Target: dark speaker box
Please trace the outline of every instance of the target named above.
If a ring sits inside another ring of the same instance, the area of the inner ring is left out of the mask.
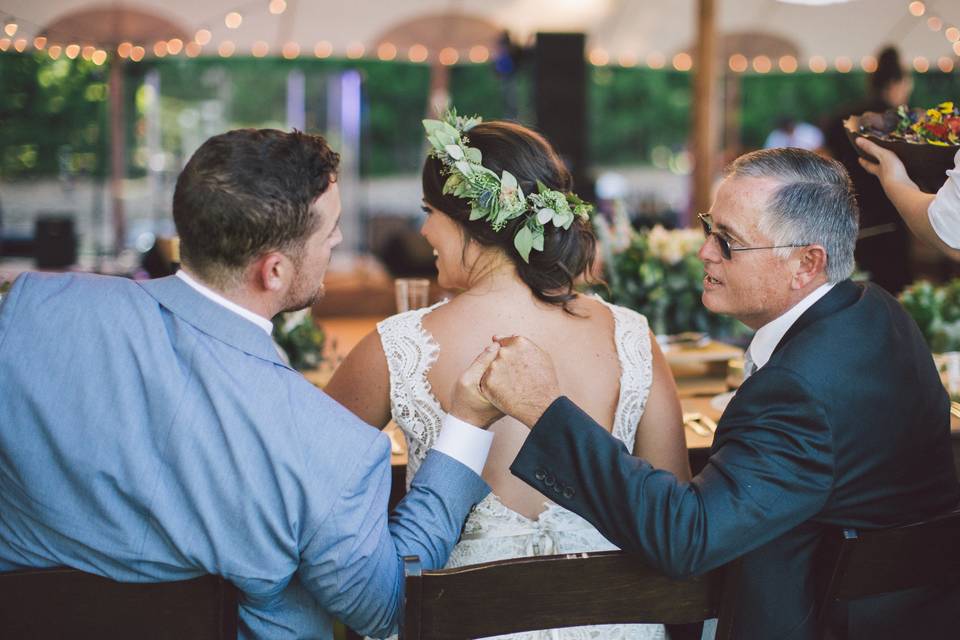
[[[564,160],[573,175],[577,194],[586,199],[592,199],[592,189],[587,178],[588,159],[586,98],[587,84],[587,64],[585,58],[585,35],[581,33],[538,33],[536,39],[534,77],[534,93],[537,127],[548,139]]]
[[[58,269],[71,266],[76,262],[77,254],[77,238],[75,232],[73,219],[65,216],[41,216],[35,220],[35,257],[37,269]]]

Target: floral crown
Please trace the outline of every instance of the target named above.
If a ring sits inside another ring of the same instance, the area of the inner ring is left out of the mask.
[[[442,194],[450,194],[468,200],[471,206],[470,220],[487,220],[495,232],[500,232],[509,221],[521,216],[527,216],[524,224],[520,226],[514,237],[514,246],[527,264],[531,250],[544,251],[544,225],[551,223],[556,227],[569,228],[576,217],[587,220],[593,208],[574,194],[548,189],[542,182],[537,181],[538,192],[524,196],[514,175],[504,170],[500,176],[481,164],[482,156],[480,150],[469,146],[465,134],[482,121],[480,117],[458,117],[455,109],[447,112],[441,120],[422,120],[428,140],[432,147],[430,154],[442,162],[448,176],[442,188]]]

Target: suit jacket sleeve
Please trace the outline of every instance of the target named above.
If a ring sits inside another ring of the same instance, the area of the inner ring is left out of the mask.
[[[788,370],[769,366],[746,382],[728,408],[717,431],[714,452],[705,470],[689,482],[681,482],[672,474],[631,455],[623,445],[566,398],[560,398],[541,416],[511,467],[513,473],[565,507],[583,516],[614,544],[627,551],[639,552],[668,575],[680,576],[703,573],[768,542],[813,516],[823,505],[833,484],[833,457],[828,420],[804,380]]]
[[[402,607],[403,570],[402,556],[417,555],[426,569],[443,568],[471,507],[489,492],[489,486],[465,465],[439,452],[429,452],[413,481],[409,492],[388,519],[387,503],[391,481],[389,439],[379,435],[370,449],[362,454],[331,513],[304,546],[299,574],[305,586],[325,609],[359,633],[376,637],[384,637],[395,631]]]

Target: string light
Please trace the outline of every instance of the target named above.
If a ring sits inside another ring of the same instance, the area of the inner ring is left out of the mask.
[[[746,71],[748,67],[748,59],[742,54],[737,53],[729,57],[728,64],[730,69],[738,74]]]
[[[395,60],[397,53],[397,47],[389,42],[382,42],[377,49],[377,56],[379,60],[386,61]]]
[[[269,46],[267,42],[261,40],[254,43],[251,48],[251,53],[254,57],[261,58],[267,55],[269,51]]]
[[[54,44],[50,46],[47,50],[48,55],[54,60],[58,60],[62,52],[62,46]]]
[[[103,65],[107,59],[107,55],[106,51],[98,49],[93,54],[91,58],[93,63],[99,66]]]
[[[953,47],[954,53],[958,56],[960,56],[960,41],[959,41],[955,43],[954,42]]]
[[[226,40],[221,42],[218,48],[218,54],[222,57],[231,57],[235,53],[236,47],[235,42],[228,40]]]
[[[199,56],[202,51],[202,47],[199,43],[195,42],[190,42],[185,45],[185,53],[187,57],[192,58]]]
[[[288,42],[284,44],[281,52],[283,57],[286,59],[294,59],[298,57],[300,53],[300,45],[295,42]]]
[[[938,59],[938,66],[940,70],[944,73],[949,73],[953,71],[954,67],[954,62],[951,58],[943,56]]]
[[[841,57],[836,58],[834,65],[838,72],[843,73],[849,73],[853,67],[853,63],[851,59],[842,55]]]
[[[666,63],[665,57],[662,53],[658,52],[650,52],[646,57],[646,63],[649,68],[654,69],[660,69],[664,67]]]
[[[861,60],[861,68],[868,73],[872,73],[876,71],[878,67],[878,63],[876,58],[872,56],[864,56]]]
[[[139,62],[144,58],[145,54],[145,48],[141,46],[137,45],[131,50],[130,59],[135,62]]]
[[[427,48],[421,44],[415,44],[408,49],[408,58],[411,62],[420,63],[424,62],[427,58],[429,53]]]
[[[272,0],[269,4],[269,12],[274,15],[278,15],[283,13],[287,7],[287,3],[283,0]]]
[[[26,48],[27,44],[27,40],[23,38],[19,38],[14,43],[14,47],[17,52],[22,53]]]
[[[916,17],[920,17],[925,13],[926,9],[925,4],[919,1],[915,1],[908,4],[908,9],[911,14]]]
[[[951,42],[955,42],[960,41],[960,30],[956,27],[951,26],[946,29],[944,33],[947,40]]]
[[[674,68],[679,71],[689,71],[692,67],[692,59],[690,55],[684,51],[675,55],[672,60]]]
[[[34,38],[33,44],[34,48],[39,50],[43,50],[47,43],[47,38],[43,36],[38,36]]]
[[[487,62],[489,58],[489,52],[486,46],[476,45],[469,50],[469,58],[471,62],[479,64]]]
[[[454,65],[459,59],[459,54],[455,48],[447,47],[441,50],[438,57],[440,63],[446,66]]]
[[[18,27],[17,23],[11,20],[6,23],[4,27],[4,32],[7,36],[12,37],[17,33]]]
[[[812,56],[809,61],[809,67],[812,72],[817,73],[822,73],[826,71],[827,67],[827,63],[825,59],[821,56]]]
[[[64,51],[65,55],[71,60],[76,58],[80,53],[80,46],[75,44],[69,44]]]
[[[236,12],[230,12],[225,16],[224,21],[227,28],[232,29],[237,29],[242,23],[243,17],[240,13]]]
[[[182,40],[178,38],[173,38],[167,42],[167,50],[169,54],[174,55],[178,55],[183,49],[184,44]]]
[[[204,29],[199,29],[196,33],[194,37],[195,42],[200,45],[203,46],[207,44],[211,41],[212,37],[211,31]]]
[[[608,64],[610,58],[608,53],[604,50],[599,48],[594,48],[589,54],[588,58],[590,63],[595,66],[604,66]]]
[[[762,74],[768,73],[772,68],[772,64],[769,58],[763,54],[754,58],[752,65],[755,71]]]
[[[916,71],[920,73],[926,73],[929,69],[929,62],[924,56],[919,56],[913,59],[913,66]]]
[[[789,55],[779,57],[778,65],[781,71],[788,74],[796,72],[798,68],[798,62],[795,56]]]
[[[165,57],[167,54],[167,42],[162,40],[155,43],[153,48],[153,52],[156,57],[161,58]]]
[[[942,27],[942,21],[939,17],[935,16],[928,17],[927,23],[928,27],[933,31],[939,31]]]
[[[331,44],[327,41],[321,41],[315,44],[314,53],[315,57],[320,58],[324,58],[329,57],[332,53],[333,48]]]
[[[128,42],[123,42],[118,45],[117,49],[117,53],[120,57],[124,59],[128,58],[131,54],[133,47],[132,43]]]
[[[362,57],[364,53],[364,48],[363,43],[355,42],[348,45],[346,52],[347,57],[351,59],[358,59]]]

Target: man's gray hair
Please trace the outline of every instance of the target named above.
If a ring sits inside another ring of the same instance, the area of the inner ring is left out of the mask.
[[[826,274],[829,282],[836,283],[849,277],[854,269],[854,251],[859,225],[859,213],[852,184],[846,171],[840,163],[799,148],[776,148],[751,152],[736,159],[726,170],[725,177],[771,178],[781,183],[771,196],[759,223],[760,230],[771,239],[772,245],[799,245],[816,244],[823,247],[827,254]],[[776,249],[782,258],[789,254],[790,249]]]

